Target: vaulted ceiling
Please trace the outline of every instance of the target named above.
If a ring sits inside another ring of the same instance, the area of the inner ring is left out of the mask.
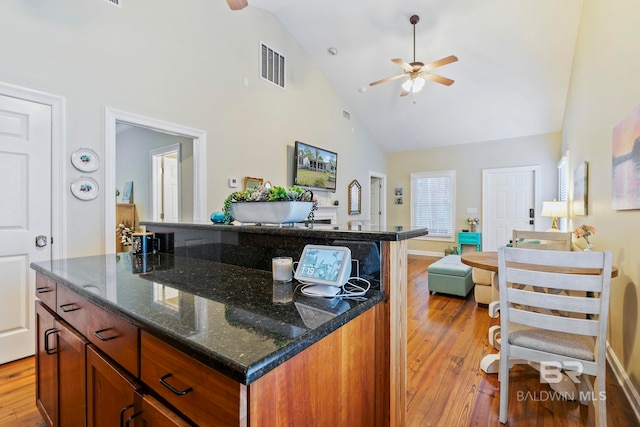
[[[583,0],[257,0],[249,0],[249,6],[272,11],[312,59],[346,102],[345,109],[360,120],[381,146],[389,152],[492,140],[556,132],[561,130]],[[391,62],[391,58],[401,58],[408,62],[413,61],[413,28],[408,19],[415,14],[421,16],[416,28],[416,61],[428,63],[452,54],[460,61],[436,69],[434,73],[453,79],[455,83],[449,87],[428,80],[421,92],[400,98],[402,78],[372,87],[370,82],[402,73],[402,68]],[[327,53],[331,46],[337,50],[336,56]]]

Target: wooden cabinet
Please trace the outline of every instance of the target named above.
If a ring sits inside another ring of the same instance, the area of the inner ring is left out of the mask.
[[[131,376],[114,365],[107,357],[102,355],[93,345],[89,345],[87,353],[87,410],[89,427],[133,426],[140,427],[178,427],[191,425],[173,412],[152,396],[145,394],[140,384]]]
[[[90,345],[87,352],[87,415],[89,427],[101,427],[124,426],[126,420],[135,413],[134,397],[137,386],[132,377],[114,367],[110,362]]]
[[[129,323],[98,307],[64,286],[59,286],[58,291],[56,312],[90,341],[121,365],[133,375],[138,376],[138,329]]]
[[[35,305],[36,321],[36,404],[45,422],[49,426],[58,426],[58,421],[57,366],[55,353],[49,348],[54,346],[54,337],[51,336],[55,333],[55,320],[54,315],[47,310],[41,303],[36,301]]]
[[[133,230],[137,230],[136,213],[135,204],[116,204],[116,228],[121,224],[129,225]],[[119,233],[115,233],[116,245],[116,252],[122,252],[126,250],[122,245],[120,235]]]
[[[192,425],[209,426],[244,426],[315,425],[343,426],[356,425],[383,425],[388,417],[376,406],[377,396],[385,390],[384,374],[375,366],[385,366],[379,361],[388,358],[377,344],[380,332],[376,327],[385,307],[380,304],[373,307],[246,386],[231,379],[163,341],[105,310],[59,283],[47,298],[55,303],[56,313],[41,302],[36,302],[37,340],[37,405],[48,426],[109,426],[164,427]],[[46,282],[41,276],[37,282],[44,289],[57,284]]]
[[[245,391],[245,386],[217,372],[143,331],[141,335],[141,380],[148,385],[170,404],[183,413],[198,425],[235,426],[240,425],[243,396]]]
[[[41,303],[36,301],[37,337],[36,364],[37,371],[36,380],[36,404],[48,426],[86,426],[85,413],[86,406],[85,369],[86,340]]]

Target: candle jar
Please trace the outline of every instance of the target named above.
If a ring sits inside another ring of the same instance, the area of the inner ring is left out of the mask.
[[[293,263],[293,259],[290,257],[274,257],[272,260],[272,269],[273,281],[286,282],[292,281]]]

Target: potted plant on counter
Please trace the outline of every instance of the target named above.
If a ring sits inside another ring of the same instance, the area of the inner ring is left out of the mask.
[[[296,186],[289,188],[278,186],[266,188],[261,186],[231,193],[225,200],[223,210],[225,218],[224,224],[229,224],[235,220],[245,223],[254,223],[259,224],[266,223],[277,224],[301,222],[311,216],[316,205],[315,199],[312,192]]]

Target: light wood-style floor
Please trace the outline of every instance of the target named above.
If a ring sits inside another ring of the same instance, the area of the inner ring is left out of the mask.
[[[488,317],[486,307],[479,306],[474,302],[472,292],[467,299],[441,295],[429,295],[427,287],[427,266],[439,258],[409,257],[408,353],[408,426],[413,427],[442,426],[498,426],[499,386],[496,375],[485,375],[479,368],[481,357],[494,351],[487,343],[487,329],[498,321]],[[550,392],[548,385],[540,384],[537,371],[527,367],[516,367],[511,374],[509,413],[509,426],[593,426],[593,409],[574,402],[545,400],[545,392]],[[23,427],[45,427],[35,406],[34,361],[32,357],[0,366],[0,426]],[[609,426],[640,426],[622,390],[609,370],[607,380],[607,410]],[[518,391],[538,398],[518,402]]]

